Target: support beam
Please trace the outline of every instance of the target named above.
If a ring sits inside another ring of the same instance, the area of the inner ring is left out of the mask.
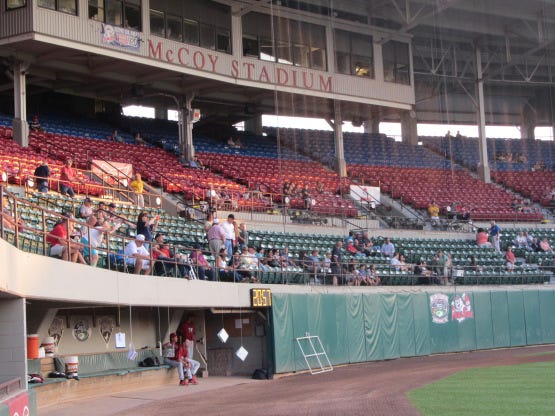
[[[521,139],[530,140],[535,140],[535,130],[537,123],[537,115],[535,109],[531,107],[530,103],[526,103],[522,109],[521,116],[520,131],[521,135]]]
[[[346,167],[346,163],[344,157],[343,130],[342,132],[342,118],[340,102],[335,100],[334,105],[334,121],[333,125],[334,131],[335,157],[335,169],[339,176],[343,178],[347,176]]]
[[[29,65],[21,62],[16,62],[12,65],[14,88],[14,108],[13,131],[13,137],[15,141],[23,147],[27,147],[29,144],[29,128],[27,120],[26,105],[26,72]]]
[[[253,133],[257,135],[262,135],[262,115],[258,115],[244,122],[245,131],[247,131]]]
[[[417,128],[417,121],[415,112],[413,110],[409,111],[400,111],[401,131],[402,139],[403,143],[407,143],[413,145],[417,145],[418,141]]]
[[[475,61],[477,78],[476,82],[477,108],[477,119],[479,138],[479,147],[480,159],[478,165],[478,176],[486,183],[491,183],[490,169],[489,166],[487,150],[487,141],[485,129],[485,114],[484,101],[483,78],[482,67],[481,52],[479,46],[475,46]]]
[[[193,131],[192,108],[192,101],[195,95],[191,94],[191,95],[181,97],[179,101],[178,116],[179,140],[180,159],[182,163],[187,163],[193,160],[194,156],[193,138],[192,129]]]

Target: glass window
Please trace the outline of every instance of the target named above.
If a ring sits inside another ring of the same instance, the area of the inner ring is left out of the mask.
[[[373,43],[372,36],[356,34],[340,30],[335,30],[335,46],[336,72],[344,74],[374,78]]]
[[[77,15],[77,7],[76,0],[58,0],[58,10],[62,12],[67,13],[74,15]]]
[[[396,41],[389,41],[384,44],[382,49],[384,72],[384,81],[393,82],[403,84],[410,85],[410,67],[409,46],[407,43]]]
[[[39,7],[47,8],[49,9],[56,10],[56,0],[38,0],[37,4],[38,4]]]
[[[257,56],[262,60],[272,61],[304,67],[325,70],[327,66],[326,59],[326,39],[324,27],[304,22],[292,20],[280,17],[275,17],[273,25],[270,16],[259,13],[252,12],[242,16],[243,42],[243,56]]]
[[[141,12],[140,5],[131,4],[127,1],[124,5],[124,14],[125,18],[124,23],[124,27],[138,31],[142,31],[141,16]]]
[[[26,0],[7,0],[6,3],[6,8],[7,10],[11,10],[26,6]]]
[[[182,35],[182,19],[178,16],[174,16],[168,15],[167,17],[166,34],[168,39],[170,39],[181,42],[183,40]]]
[[[105,0],[105,9],[106,17],[105,23],[117,26],[123,26],[122,2],[118,0]]]
[[[104,22],[104,4],[103,6],[104,1],[102,0],[89,0],[88,4],[88,8],[89,18],[95,20],[102,22]]]
[[[200,24],[200,46],[205,48],[214,50],[216,46],[215,39],[215,30],[211,25]]]
[[[165,37],[164,15],[162,12],[154,10],[150,10],[150,26],[151,34],[163,37]]]
[[[229,32],[218,32],[217,35],[217,50],[222,52],[231,53],[231,41]]]
[[[250,37],[243,37],[243,55],[246,56],[254,57],[258,57],[260,52],[258,39],[255,36],[254,38]]]
[[[199,45],[199,26],[198,22],[191,20],[184,20],[184,42],[190,44],[195,45]]]

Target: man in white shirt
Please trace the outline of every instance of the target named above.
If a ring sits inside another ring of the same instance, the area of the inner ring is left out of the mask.
[[[235,219],[233,214],[229,214],[227,220],[219,226],[224,230],[225,236],[225,247],[228,255],[233,255],[233,242],[235,239],[235,229],[233,223]]]
[[[131,240],[126,246],[124,250],[125,260],[128,265],[134,267],[134,274],[141,274],[142,271],[144,275],[149,275],[151,270],[150,261],[150,255],[149,251],[145,248],[144,244],[145,240],[145,236],[139,233],[135,238],[135,240]]]

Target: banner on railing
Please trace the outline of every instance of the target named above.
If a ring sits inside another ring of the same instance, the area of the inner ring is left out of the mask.
[[[133,172],[132,164],[127,163],[117,162],[98,160],[93,159],[91,163],[91,171],[96,175],[102,178],[107,182],[113,185],[122,180],[126,178],[132,178],[132,170]]]
[[[367,186],[355,185],[350,185],[350,195],[353,200],[358,201],[365,203],[371,203],[373,202],[379,205],[380,201],[380,187]]]

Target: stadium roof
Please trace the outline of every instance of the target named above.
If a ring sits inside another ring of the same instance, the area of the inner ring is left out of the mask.
[[[385,34],[381,42],[400,35],[412,38],[413,69],[415,74],[416,112],[419,122],[475,123],[474,87],[476,76],[474,61],[479,47],[484,74],[487,122],[493,124],[519,124],[524,108],[531,108],[539,124],[553,124],[555,101],[553,93],[555,50],[555,0],[376,0],[228,0],[220,2],[230,5],[235,12],[259,11],[275,13],[289,13],[349,25],[353,30],[373,28]],[[195,105],[214,118],[233,122],[262,113],[294,113],[298,115],[333,118],[333,103],[325,99],[251,88],[159,69],[92,53],[32,40],[0,46],[0,64],[8,65],[14,53],[32,63],[27,78],[29,95],[51,90],[129,104],[153,105],[167,99],[168,95],[195,94]],[[378,114],[382,120],[398,119],[398,110],[349,102],[342,110],[346,120],[365,119],[370,114]],[[10,94],[13,84],[3,69],[0,73],[0,94]],[[174,107],[171,99],[166,105]]]

